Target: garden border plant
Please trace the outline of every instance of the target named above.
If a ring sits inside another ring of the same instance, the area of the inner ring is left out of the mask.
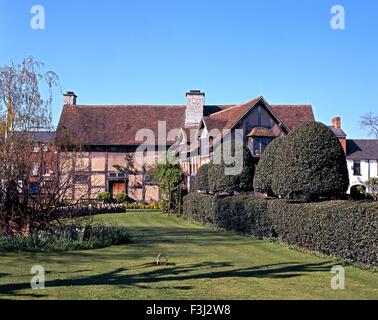
[[[55,252],[66,251],[85,250],[102,248],[114,245],[119,245],[129,243],[130,239],[127,229],[122,227],[99,225],[95,226],[79,227],[75,224],[50,231],[41,231],[27,236],[19,235],[0,235],[0,252]]]

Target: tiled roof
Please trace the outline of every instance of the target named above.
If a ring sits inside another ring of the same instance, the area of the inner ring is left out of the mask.
[[[378,140],[362,140],[354,139],[352,140],[348,139],[347,142],[347,159],[356,160],[378,160]]]
[[[329,126],[329,129],[334,133],[337,138],[346,138],[347,136],[345,132],[341,129],[338,129],[332,126]]]
[[[167,132],[173,129],[178,129],[183,128],[187,134],[188,130],[185,126],[185,117],[186,105],[168,105],[162,106],[144,105],[98,106],[76,105],[74,106],[64,106],[58,126],[58,133],[64,128],[68,129],[76,139],[77,143],[84,145],[102,146],[109,145],[119,146],[130,145],[140,145],[143,141],[136,141],[135,138],[138,131],[144,128],[153,131],[157,141],[158,133],[158,125],[159,121],[166,121],[166,128]],[[258,97],[241,105],[206,105],[204,108],[204,121],[209,131],[215,128],[222,130],[225,129],[232,129],[243,117],[250,110],[260,102],[265,101],[262,97]],[[266,106],[283,121],[283,125],[290,129],[294,128],[300,124],[309,121],[314,121],[314,118],[311,106],[288,106],[280,105],[270,106]],[[168,141],[168,144],[172,144],[177,141]]]
[[[269,137],[274,138],[278,136],[278,135],[269,129],[262,127],[257,127],[253,129],[252,129],[250,133],[247,134],[247,137]]]
[[[64,128],[68,129],[80,144],[97,146],[110,145],[120,146],[127,145],[140,145],[144,141],[135,141],[136,135],[140,129],[152,130],[155,134],[156,144],[158,137],[158,121],[166,121],[167,134],[171,129],[182,128],[185,124],[185,106],[89,106],[77,105],[75,106],[65,106],[62,112],[58,127],[58,131]],[[168,144],[176,142],[169,140]]]
[[[238,121],[242,119],[244,115],[256,105],[260,100],[261,102],[262,97],[258,97],[246,103],[228,108],[219,112],[210,115],[210,122],[215,123],[220,123],[224,124],[223,129],[231,129],[235,125],[236,125]],[[206,124],[209,119],[205,119]]]
[[[271,105],[272,110],[282,119],[287,127],[291,130],[295,129],[298,126],[304,123],[308,122],[315,121],[315,119],[312,106],[310,105]]]

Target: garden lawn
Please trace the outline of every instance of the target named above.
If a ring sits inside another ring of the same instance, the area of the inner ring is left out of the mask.
[[[19,253],[0,253],[0,299],[378,299],[378,274],[353,267],[346,267],[346,290],[332,290],[330,285],[332,276],[331,269],[335,262],[287,248],[279,244],[261,241],[227,232],[212,230],[206,227],[195,225],[175,217],[168,217],[160,213],[138,213],[102,215],[95,218],[109,224],[115,224],[128,227],[133,242],[125,245],[89,251],[35,254]],[[30,270],[33,265],[42,265],[46,271],[46,290],[30,290]],[[162,267],[154,266],[156,256],[160,253],[169,256],[170,265]]]

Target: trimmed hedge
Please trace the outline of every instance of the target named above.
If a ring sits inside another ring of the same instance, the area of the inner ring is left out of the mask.
[[[261,239],[277,238],[291,245],[295,245],[308,250],[321,252],[328,255],[339,257],[367,266],[378,267],[378,204],[369,202],[330,201],[315,203],[294,203],[286,200],[270,199],[261,199],[245,196],[239,196],[223,198],[194,194],[184,199],[184,216],[189,219],[212,224],[230,231],[256,236]]]
[[[253,181],[255,170],[255,161],[248,147],[243,145],[238,145],[233,141],[227,141],[221,145],[222,155],[220,164],[215,164],[213,160],[210,162],[208,170],[208,179],[209,191],[212,193],[224,193],[231,194],[234,192],[248,192],[253,191]],[[229,165],[225,163],[223,152],[223,148],[231,151],[231,156],[235,156],[235,152],[236,148],[242,148],[243,158],[243,165],[242,170],[239,174],[231,175],[226,174],[226,169],[234,168],[235,164]],[[229,146],[230,142],[232,146]]]
[[[217,197],[210,195],[198,193],[190,193],[183,198],[183,215],[189,220],[197,222],[204,223],[212,224],[214,221],[214,217],[215,216],[211,215],[217,211],[216,207],[217,203]]]
[[[272,141],[263,153],[260,158],[260,160],[256,168],[256,171],[254,179],[254,190],[258,192],[266,193],[269,195],[273,195],[272,186],[273,177],[275,172],[275,163],[276,157],[280,152],[280,148],[284,148],[284,144],[286,136],[282,136],[277,138]]]
[[[314,122],[310,122],[302,125],[291,132],[284,140],[284,148],[280,148],[275,160],[272,187],[274,194],[281,196],[288,196],[292,198],[315,199],[322,197],[326,197],[341,196],[347,192],[349,185],[349,177],[348,173],[345,153],[339,141],[330,129],[322,123]]]
[[[196,182],[195,180],[196,188],[197,190],[207,192],[209,191],[209,183],[208,176],[209,164],[203,164],[198,170],[198,172],[196,176]]]

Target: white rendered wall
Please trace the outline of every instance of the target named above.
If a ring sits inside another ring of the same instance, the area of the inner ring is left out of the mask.
[[[377,178],[378,176],[378,165],[377,160],[362,160],[360,161],[361,165],[361,175],[359,176],[354,176],[353,166],[355,161],[347,159],[347,164],[348,168],[350,183],[350,188],[353,186],[358,185],[362,185],[368,188],[368,193],[372,191],[367,187],[365,182],[371,178]]]

